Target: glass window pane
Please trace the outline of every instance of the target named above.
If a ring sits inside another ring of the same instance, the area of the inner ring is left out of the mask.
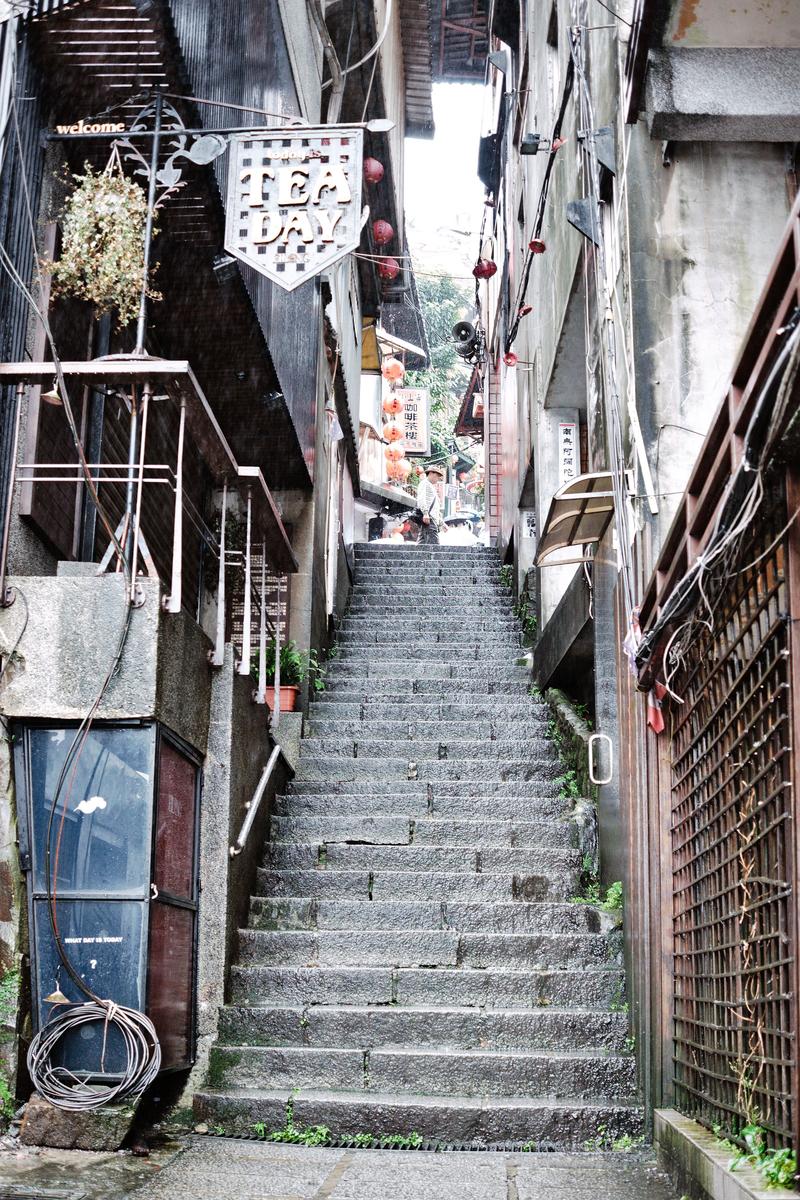
[[[159,891],[165,891],[183,899],[194,900],[194,863],[196,791],[197,767],[166,740],[162,739],[160,744],[157,812],[156,817],[155,860],[154,880]]]
[[[73,893],[110,893],[143,896],[149,892],[150,838],[150,809],[153,785],[154,727],[94,727],[68,770],[58,801],[51,836],[51,879],[55,877],[58,895]],[[51,806],[58,779],[74,737],[74,728],[32,728],[30,732],[32,833],[35,892],[46,892],[46,839]]]
[[[149,995],[148,1011],[158,1033],[162,1051],[162,1063],[164,1067],[187,1066],[191,1059],[191,1027],[195,912],[157,902],[151,906],[150,923]]]
[[[146,903],[142,901],[111,901],[57,900],[57,915],[59,934],[72,967],[98,997],[141,1010],[144,1006]],[[70,1069],[111,1074],[121,1071],[124,1061],[124,1048],[121,1038],[113,1028],[109,1029],[105,1058],[105,1073],[100,1068],[104,1021],[81,1027],[62,1041],[58,1060]],[[55,989],[60,962],[52,932],[47,900],[34,900],[34,917],[36,944],[38,1011],[40,1026],[64,1009],[43,1003],[43,998]],[[60,988],[70,1000],[80,1002],[87,999],[61,966]]]

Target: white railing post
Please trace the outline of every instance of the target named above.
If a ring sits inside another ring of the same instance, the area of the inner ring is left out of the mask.
[[[170,595],[163,599],[164,610],[171,613],[179,613],[182,605],[182,564],[183,504],[183,468],[186,404],[185,398],[181,397],[176,467],[175,506],[173,528],[173,540]]]
[[[258,674],[258,684],[255,699],[257,704],[264,705],[266,701],[266,542],[262,541],[261,587],[260,602],[259,647]]]
[[[274,703],[272,719],[272,728],[277,730],[280,719],[280,664],[281,642],[281,593],[282,577],[278,574],[276,590],[277,594],[275,632],[275,670],[274,693]]]
[[[251,594],[251,535],[252,513],[252,489],[248,485],[246,504],[246,540],[244,558],[244,585],[241,660],[237,672],[242,675],[249,675],[250,671],[251,645],[251,613],[252,609]]]
[[[217,602],[216,635],[214,648],[210,655],[210,664],[215,667],[221,667],[224,662],[225,612],[225,572],[226,538],[227,496],[227,481],[223,486],[219,546],[219,568]]]
[[[144,464],[146,449],[146,440],[149,403],[152,393],[152,387],[149,381],[144,384],[142,399],[142,417],[139,460],[135,510],[133,517],[130,592],[130,601],[133,605],[137,599],[137,579],[138,558],[141,536],[141,515],[144,475]]]

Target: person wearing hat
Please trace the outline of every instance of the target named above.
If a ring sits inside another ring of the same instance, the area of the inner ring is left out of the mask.
[[[416,495],[417,509],[415,516],[420,528],[418,544],[439,544],[439,529],[441,518],[441,508],[436,484],[444,479],[444,471],[439,465],[429,464],[418,485]]]

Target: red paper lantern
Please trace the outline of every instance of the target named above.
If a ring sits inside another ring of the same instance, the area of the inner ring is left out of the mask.
[[[387,466],[387,477],[392,480],[398,482],[403,482],[405,477],[399,463],[395,462],[390,462]]]
[[[382,408],[385,413],[393,415],[397,415],[403,411],[404,405],[403,401],[393,393],[384,398],[382,404]]]
[[[519,360],[517,355],[512,351],[508,351],[504,356],[503,360],[506,366],[511,367],[516,366]]]
[[[372,184],[376,184],[380,182],[384,175],[384,165],[378,160],[368,156],[363,163],[363,174],[366,182]]]
[[[394,229],[386,220],[379,219],[373,222],[372,230],[374,243],[380,246],[386,245],[392,241],[394,237]]]
[[[405,452],[404,446],[399,442],[384,447],[384,455],[388,462],[399,462],[404,458]]]
[[[478,279],[487,279],[492,277],[497,271],[497,265],[493,260],[489,259],[480,258],[473,269],[472,274]]]
[[[543,254],[546,250],[546,245],[544,241],[540,239],[534,238],[529,243],[529,250],[534,254]]]
[[[388,256],[380,259],[377,263],[377,273],[381,279],[390,281],[395,279],[400,273],[400,265],[394,257]]]
[[[519,312],[519,317],[525,316],[531,313],[533,309],[533,306],[529,304],[525,304],[520,307]]]
[[[382,362],[381,368],[381,372],[384,379],[391,383],[395,383],[402,379],[405,373],[405,369],[402,363],[397,359],[393,357],[389,357]]]
[[[402,426],[396,421],[391,421],[384,424],[382,432],[384,440],[391,443],[401,440],[404,436],[404,431]]]
[[[412,464],[407,459],[403,458],[397,462],[397,468],[401,475],[404,482],[407,480],[412,470]]]

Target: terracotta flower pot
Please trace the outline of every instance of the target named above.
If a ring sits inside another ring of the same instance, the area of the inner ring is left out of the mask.
[[[282,713],[295,711],[297,698],[299,691],[299,687],[292,685],[280,687],[280,710]],[[275,706],[275,702],[274,698],[275,688],[266,688],[266,701],[270,712],[274,711]]]

